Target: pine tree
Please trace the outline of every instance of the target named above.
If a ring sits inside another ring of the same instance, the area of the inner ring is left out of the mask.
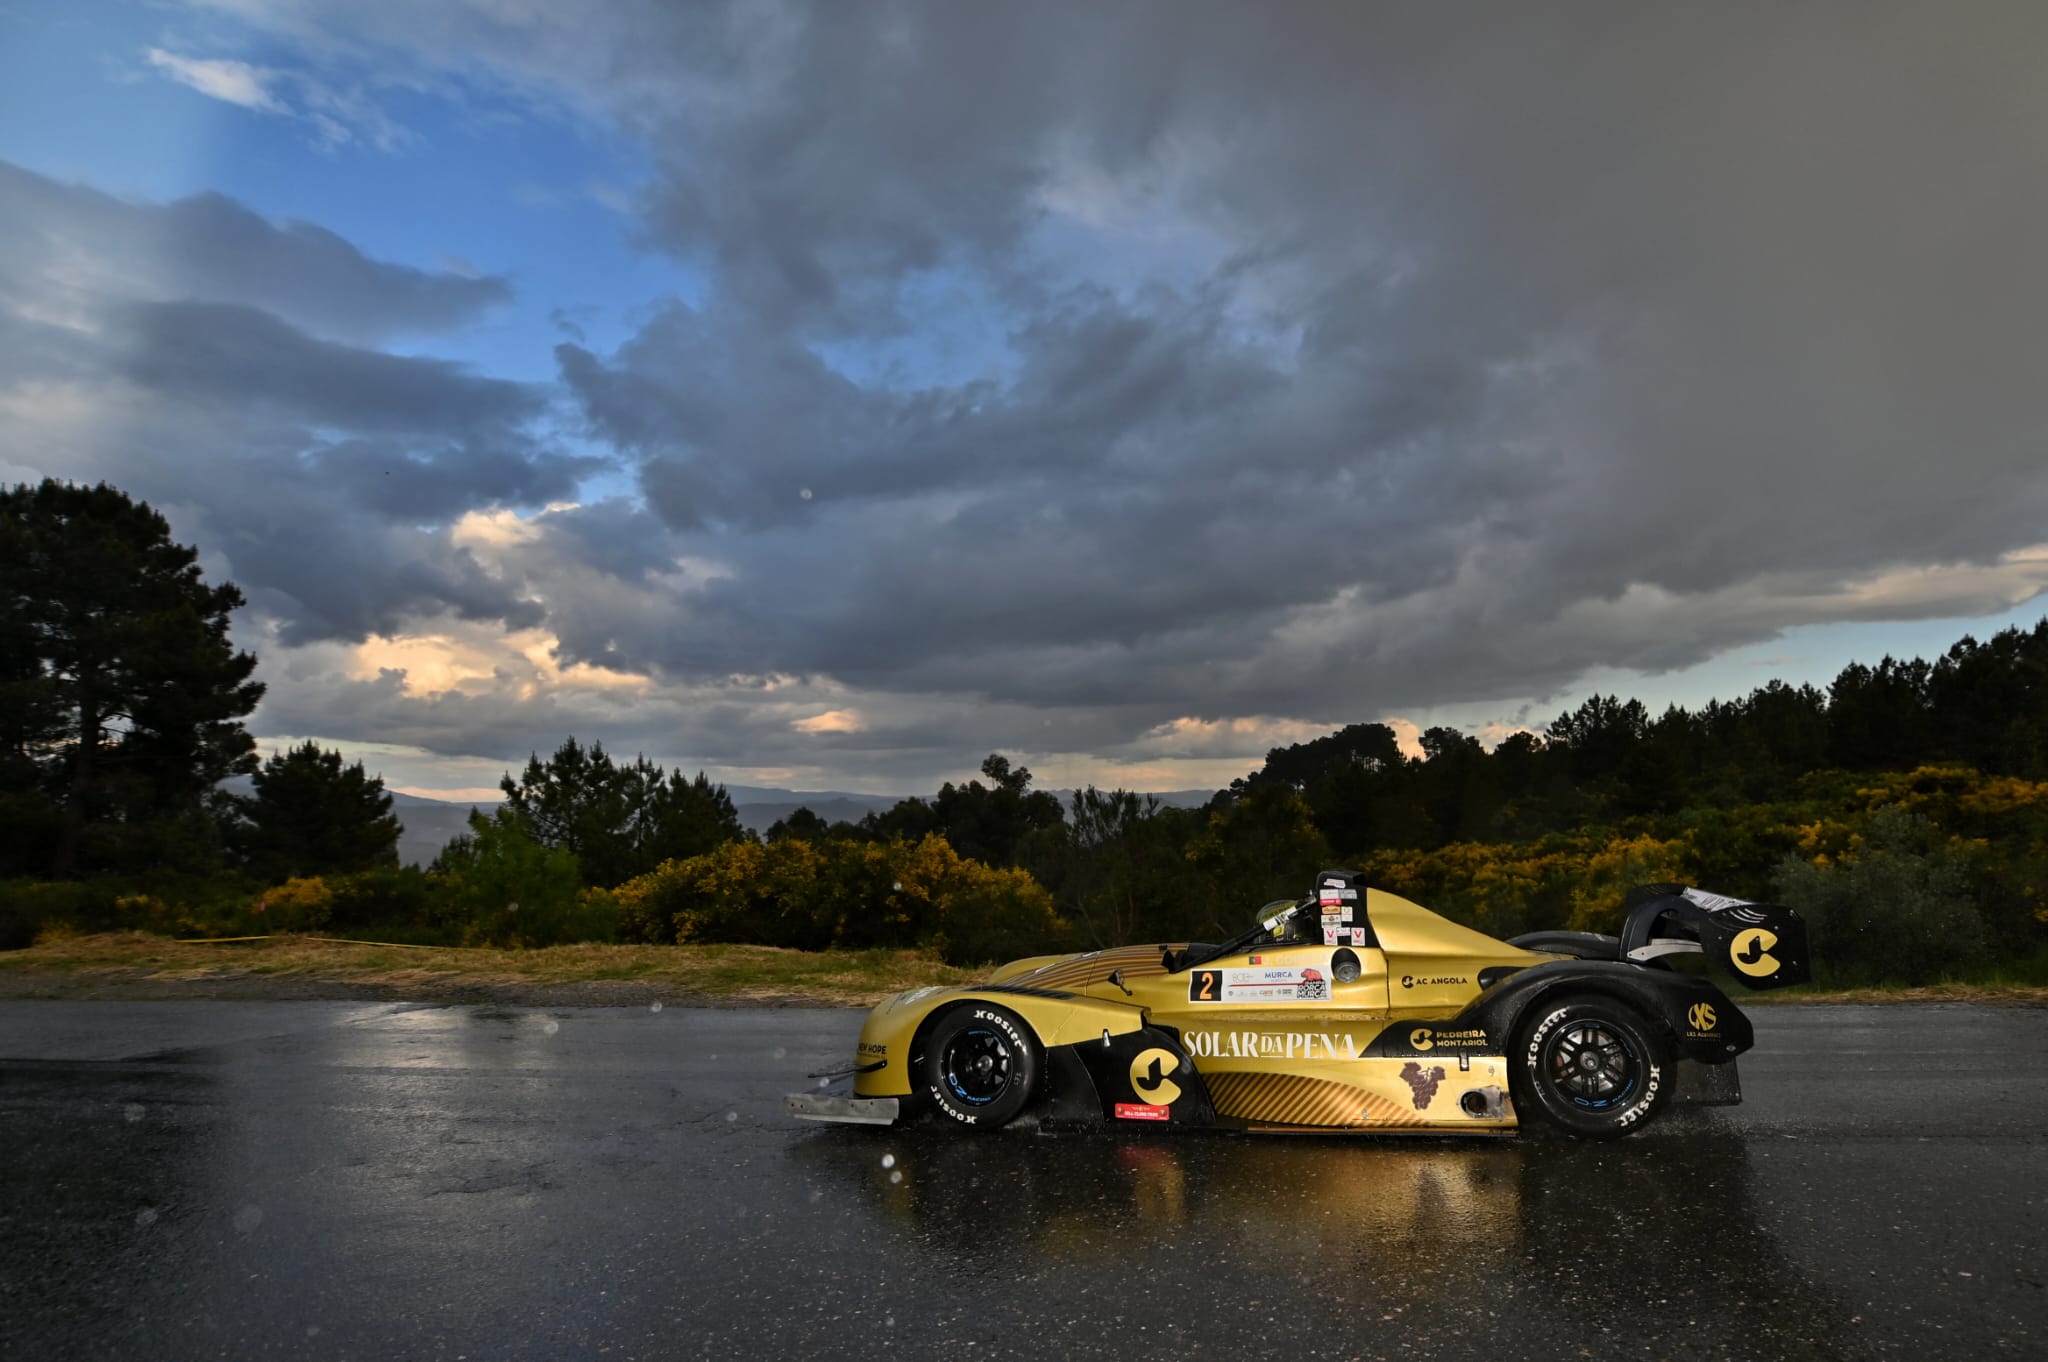
[[[9,873],[66,877],[89,870],[160,865],[204,829],[203,802],[222,778],[254,769],[253,742],[240,724],[262,695],[254,655],[236,651],[229,638],[230,615],[244,600],[233,584],[207,585],[192,548],[174,542],[163,515],[108,485],[86,487],[49,480],[0,490],[0,742],[0,811],[15,816],[3,867]]]
[[[344,765],[340,751],[324,750],[310,740],[281,754],[273,754],[254,775],[255,796],[236,801],[245,821],[235,837],[250,868],[271,879],[345,873],[396,865],[401,826],[381,778],[368,775],[360,761]]]

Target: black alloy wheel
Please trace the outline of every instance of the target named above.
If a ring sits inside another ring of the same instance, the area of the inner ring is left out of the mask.
[[[1675,1089],[1676,1074],[1668,1046],[1654,1026],[1628,1005],[1612,998],[1587,995],[1536,1004],[1517,1029],[1511,1068],[1515,1098],[1524,1119],[1539,1113],[1553,1124],[1585,1138],[1612,1139],[1644,1126],[1664,1108]]]
[[[1606,1108],[1629,1097],[1642,1076],[1636,1057],[1616,1031],[1600,1021],[1584,1020],[1563,1027],[1546,1053],[1550,1082],[1579,1106],[1592,1109]]]
[[[926,1037],[920,1068],[925,1090],[937,1110],[958,1123],[980,1130],[998,1128],[1019,1114],[1032,1098],[1042,1066],[1038,1044],[1027,1025],[1009,1010],[986,1003],[968,1003],[941,1016]]]

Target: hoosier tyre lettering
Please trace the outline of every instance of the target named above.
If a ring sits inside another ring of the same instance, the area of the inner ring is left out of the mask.
[[[923,1085],[935,1109],[957,1123],[980,1131],[1000,1127],[1021,1112],[1032,1099],[1042,1066],[1039,1047],[1029,1028],[1011,1011],[990,1004],[976,1003],[958,1007],[940,1017],[927,1036],[920,1066]]]
[[[1586,1139],[1614,1139],[1644,1126],[1660,1112],[1673,1094],[1675,1075],[1668,1048],[1658,1031],[1630,1006],[1610,998],[1586,994],[1538,1006],[1518,1025],[1510,1056],[1514,1098],[1525,1116],[1539,1113],[1554,1125]]]

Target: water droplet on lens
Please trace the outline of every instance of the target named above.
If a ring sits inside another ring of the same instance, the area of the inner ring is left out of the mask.
[[[881,1166],[885,1169],[889,1169],[895,1166],[896,1160],[894,1154],[884,1154],[881,1159]]]
[[[550,1017],[544,1024],[542,1029],[546,1035],[552,1036],[558,1033],[560,1029],[559,1022]]]
[[[253,1205],[247,1205],[238,1210],[232,1222],[237,1230],[246,1233],[252,1231],[260,1225],[264,1217],[261,1209]]]
[[[139,1227],[146,1227],[155,1223],[158,1218],[158,1212],[153,1208],[145,1207],[137,1212],[134,1223]]]
[[[900,1184],[903,1180],[903,1173],[899,1170],[890,1172],[889,1180],[893,1184]]]
[[[799,490],[801,499],[808,501],[813,500],[813,492],[811,488],[806,487]]]
[[[655,1001],[650,1004],[649,1009],[651,1013],[660,1013],[663,1009],[663,1003],[659,1001]]]
[[[315,1337],[319,1334],[320,1330],[319,1325],[308,1325],[304,1333],[308,1339]]]
[[[895,1321],[893,1315],[885,1317],[885,1327],[889,1327],[893,1328]]]
[[[736,1122],[737,1118],[737,1111],[728,1111],[725,1118],[728,1123]]]
[[[892,884],[892,890],[897,891],[901,891],[903,887],[901,881],[897,881]]]
[[[784,1059],[787,1053],[786,1047],[777,1046],[773,1053],[773,1057],[778,1060]]]
[[[146,1108],[141,1103],[127,1103],[124,1108],[124,1119],[131,1124],[144,1120],[146,1115]]]

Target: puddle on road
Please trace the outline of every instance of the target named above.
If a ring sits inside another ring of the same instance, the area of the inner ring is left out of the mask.
[[[1802,1335],[1848,1323],[1849,1309],[1824,1289],[1806,1283],[1765,1228],[1743,1139],[1706,1119],[1614,1147],[1548,1138],[1477,1142],[1206,1134],[1143,1138],[1015,1133],[978,1138],[947,1131],[821,1131],[791,1147],[794,1170],[810,1182],[812,1198],[855,1205],[926,1260],[957,1276],[1075,1270],[1202,1290],[1202,1281],[1226,1281],[1251,1304],[1319,1300],[1406,1325],[1494,1311],[1572,1331],[1612,1329],[1636,1343],[1708,1326],[1750,1333],[1793,1321]]]

